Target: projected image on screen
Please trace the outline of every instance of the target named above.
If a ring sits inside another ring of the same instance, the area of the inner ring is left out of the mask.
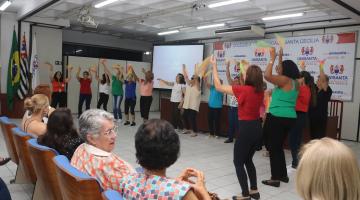
[[[182,64],[186,64],[190,78],[194,72],[195,64],[202,62],[203,58],[204,45],[175,45],[173,46],[154,46],[153,59],[153,63],[152,68],[154,75],[154,88],[170,89],[172,88],[157,80],[162,79],[171,82],[175,82],[175,78],[178,73],[182,73]]]

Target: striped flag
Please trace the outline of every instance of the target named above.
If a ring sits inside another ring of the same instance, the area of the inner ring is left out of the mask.
[[[21,44],[20,55],[20,74],[21,72],[20,79],[20,85],[17,91],[17,96],[18,94],[19,99],[24,99],[28,92],[29,87],[28,74],[29,74],[28,69],[28,58],[26,46],[26,42],[25,33],[22,38]]]
[[[39,85],[40,81],[39,68],[39,60],[38,58],[37,49],[36,34],[34,34],[33,39],[32,46],[32,50],[30,62],[30,71],[32,75],[31,82],[31,84],[32,90],[36,90],[34,89]]]

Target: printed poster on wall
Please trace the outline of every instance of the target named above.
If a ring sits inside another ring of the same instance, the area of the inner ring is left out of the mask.
[[[324,71],[329,77],[330,86],[333,90],[332,99],[346,101],[351,101],[353,93],[353,80],[355,60],[356,36],[355,32],[350,33],[332,34],[294,37],[285,38],[284,55],[283,60],[289,59],[298,64],[304,60],[306,69],[317,80],[319,73],[319,61],[325,59]],[[226,84],[225,65],[225,59],[234,59],[238,61],[245,59],[251,64],[258,65],[264,72],[269,60],[269,53],[267,48],[257,47],[257,40],[249,40],[245,41],[225,42],[218,42],[214,43],[214,54],[217,59],[219,74]],[[233,77],[239,73],[235,62],[231,62],[230,70]],[[263,41],[279,49],[279,45],[276,39],[265,39]],[[276,60],[273,68],[275,73]],[[269,88],[274,87],[267,83]]]

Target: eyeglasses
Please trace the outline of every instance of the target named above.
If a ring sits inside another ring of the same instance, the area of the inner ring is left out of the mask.
[[[110,136],[112,132],[113,133],[116,135],[117,135],[118,130],[118,126],[114,126],[113,128],[109,129],[106,131],[104,133],[105,136]]]

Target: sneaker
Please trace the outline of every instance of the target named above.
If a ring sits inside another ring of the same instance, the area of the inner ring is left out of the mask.
[[[130,123],[131,122],[127,121],[123,124],[125,125],[129,125]]]
[[[208,138],[214,138],[216,136],[209,134]]]
[[[223,142],[225,143],[232,143],[233,141],[233,139],[228,139]]]
[[[118,124],[119,123],[122,123],[122,119],[117,119]]]
[[[134,122],[132,122],[130,126],[135,126],[137,124]]]
[[[198,136],[196,135],[198,134],[194,132],[189,136],[194,137]]]
[[[184,134],[188,134],[192,132],[189,130],[185,130],[181,133]]]

